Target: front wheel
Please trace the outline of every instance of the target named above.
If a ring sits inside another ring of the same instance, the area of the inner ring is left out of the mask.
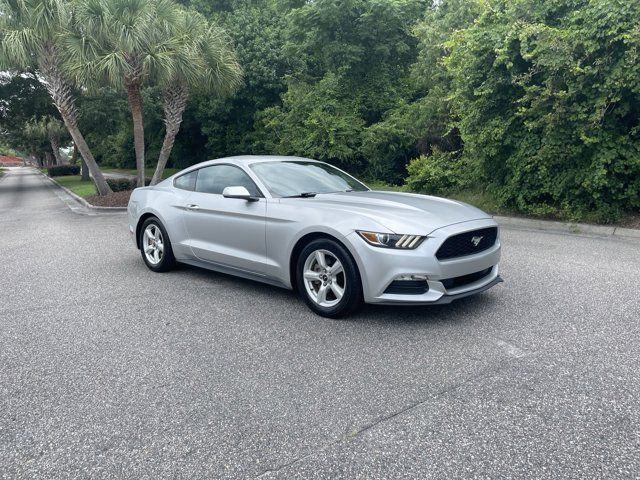
[[[306,304],[315,312],[320,315],[331,318],[338,318],[346,316],[356,310],[362,303],[362,288],[359,273],[355,262],[343,246],[329,239],[319,239],[311,242],[302,250],[297,263],[296,278],[298,290]]]
[[[148,268],[155,272],[166,272],[173,268],[175,264],[175,260],[168,234],[158,219],[154,217],[149,217],[143,224],[140,230],[140,239],[139,241],[141,253],[144,261]]]

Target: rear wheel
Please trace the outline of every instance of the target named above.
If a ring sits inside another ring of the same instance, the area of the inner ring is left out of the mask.
[[[164,228],[159,220],[155,217],[149,217],[143,224],[140,230],[140,248],[143,259],[148,268],[156,272],[165,272],[171,269],[175,266],[175,259],[169,238]]]
[[[346,316],[356,310],[362,304],[362,289],[360,277],[355,263],[347,251],[338,243],[329,239],[319,239],[311,242],[303,249],[298,259],[296,273],[297,287],[304,301],[312,310],[320,315],[331,318],[338,318]]]

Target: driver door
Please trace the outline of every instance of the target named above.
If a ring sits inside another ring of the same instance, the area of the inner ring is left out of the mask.
[[[227,164],[220,164],[201,168],[197,172],[195,190],[186,199],[184,219],[191,249],[194,256],[201,260],[219,265],[257,274],[264,275],[266,256],[265,230],[266,226],[266,202],[258,188],[248,175],[239,167]],[[258,201],[222,197],[223,189],[230,186],[244,186]]]

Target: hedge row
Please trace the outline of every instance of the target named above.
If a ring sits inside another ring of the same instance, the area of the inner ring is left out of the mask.
[[[47,171],[49,176],[67,176],[76,175],[80,174],[80,166],[76,165],[58,165],[52,166],[47,167]]]
[[[114,192],[134,190],[137,186],[137,180],[133,178],[106,178],[107,183]],[[148,185],[150,184],[151,178],[145,178],[145,184]]]

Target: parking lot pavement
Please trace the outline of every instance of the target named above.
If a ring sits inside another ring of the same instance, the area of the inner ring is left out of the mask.
[[[349,320],[333,321],[315,316],[289,291],[184,266],[166,275],[149,272],[131,242],[124,214],[93,214],[68,208],[56,188],[30,169],[16,169],[0,180],[0,453],[0,478],[504,478],[638,478],[640,467],[640,241],[503,229],[502,284],[483,294],[443,306],[412,308],[370,306]]]

